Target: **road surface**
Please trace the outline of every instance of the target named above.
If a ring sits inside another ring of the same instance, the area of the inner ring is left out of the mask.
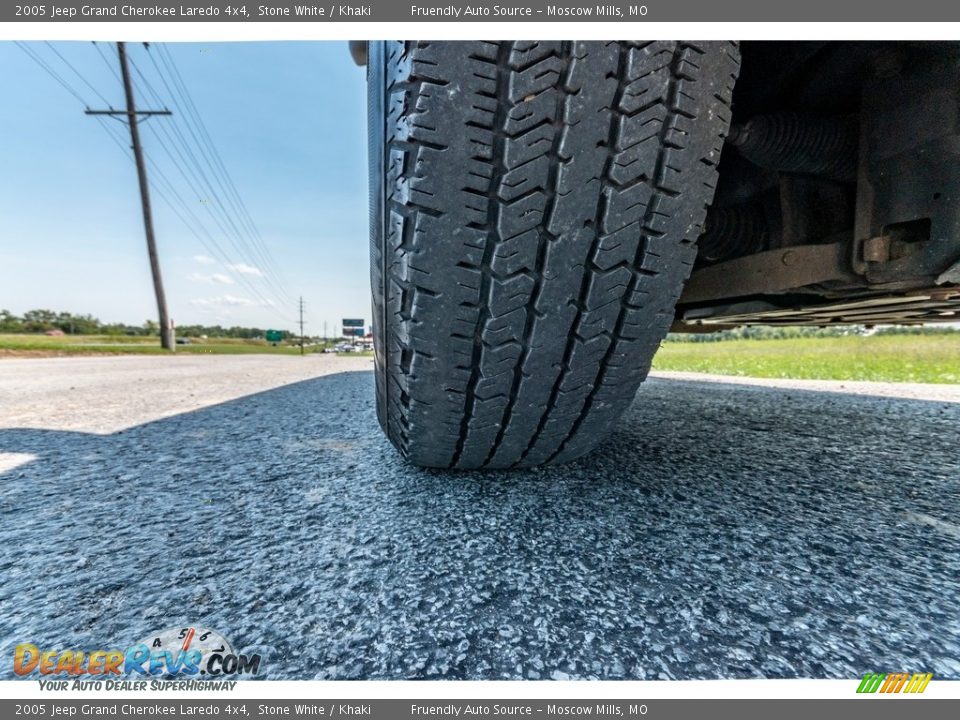
[[[653,378],[643,387],[622,425],[596,453],[570,465],[513,473],[457,473],[421,470],[406,465],[383,438],[375,421],[369,359],[224,356],[213,358],[76,358],[0,361],[0,677],[10,677],[13,645],[26,641],[52,648],[124,647],[162,628],[198,623],[222,632],[239,649],[263,654],[261,675],[271,678],[854,678],[870,672],[933,672],[935,678],[960,678],[960,388],[880,390],[827,383],[789,383]]]

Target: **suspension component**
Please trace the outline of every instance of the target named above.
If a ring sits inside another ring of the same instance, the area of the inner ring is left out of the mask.
[[[738,205],[711,209],[707,216],[703,232],[698,241],[698,257],[705,262],[711,264],[763,251],[767,246],[769,234],[765,218],[760,208],[754,204]]]
[[[783,112],[754,117],[744,124],[731,127],[727,142],[736,147],[742,156],[754,164],[767,169],[785,172],[808,174],[843,181],[853,181],[856,176],[858,153],[858,130],[856,117],[831,117],[791,112]]]

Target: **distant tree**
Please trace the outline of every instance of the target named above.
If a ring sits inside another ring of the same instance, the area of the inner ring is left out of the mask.
[[[89,314],[79,315],[68,312],[54,312],[43,308],[27,311],[21,318],[7,310],[0,310],[0,333],[38,333],[58,329],[68,334],[78,335],[103,334],[114,336],[157,336],[159,332],[159,324],[154,320],[147,319],[141,326],[134,326],[121,323],[103,323],[97,318]],[[266,333],[265,329],[234,326],[227,328],[220,326],[187,325],[178,328],[178,335],[185,337],[196,337],[252,339],[262,339]],[[290,332],[282,331],[284,340],[289,340],[295,336]]]
[[[23,332],[22,322],[19,317],[7,310],[0,310],[0,332],[11,333],[16,333]]]
[[[98,319],[90,315],[73,315],[70,313],[62,312],[57,314],[55,325],[65,333],[70,334],[81,335],[98,334],[101,330],[101,324]]]
[[[211,326],[189,325],[178,327],[178,335],[185,337],[196,337],[205,336],[209,338],[228,338],[262,340],[266,334],[266,330],[262,328],[234,326],[226,328],[219,325]],[[294,337],[292,333],[281,330],[284,341]]]
[[[22,318],[23,327],[25,332],[43,332],[53,329],[56,325],[57,315],[53,312],[49,310],[38,309],[25,312]]]

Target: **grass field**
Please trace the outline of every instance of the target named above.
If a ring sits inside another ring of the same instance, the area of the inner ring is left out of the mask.
[[[960,333],[919,335],[890,335],[754,340],[728,340],[716,342],[665,342],[654,359],[654,369],[755,377],[933,383],[960,383]],[[157,338],[105,336],[74,336],[50,337],[39,335],[0,334],[0,356],[34,356],[76,354],[163,354]],[[202,354],[233,354],[257,353],[299,355],[299,347],[282,345],[275,347],[263,341],[217,338],[207,340],[191,339],[191,344],[178,346],[177,353]],[[319,351],[320,347],[307,347],[307,353]]]
[[[681,371],[768,378],[817,379],[931,383],[960,383],[960,333],[919,335],[888,335],[756,340],[733,340],[714,342],[665,342],[656,356],[653,365],[655,370]]]
[[[97,335],[49,337],[44,335],[0,334],[0,355],[20,356],[74,354],[156,354],[167,353],[159,346],[159,338]],[[228,338],[191,339],[191,345],[178,345],[175,352],[195,354],[233,354],[256,353],[279,354],[299,354],[299,347],[283,345],[273,346],[261,340],[248,340]],[[320,347],[306,347],[307,352],[318,351]]]

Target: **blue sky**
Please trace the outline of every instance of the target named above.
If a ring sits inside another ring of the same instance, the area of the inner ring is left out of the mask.
[[[223,251],[221,257],[203,244],[156,192],[152,197],[159,251],[171,315],[179,325],[195,323],[293,328],[297,308],[276,286],[294,298],[304,296],[308,333],[321,334],[325,320],[331,333],[343,317],[369,317],[365,97],[364,71],[352,64],[345,42],[166,44],[206,127],[275,264],[277,272],[250,245],[250,235],[238,219],[235,232],[203,185],[199,170],[191,167],[185,147],[176,152],[177,130],[189,146],[192,133],[171,75],[169,92],[153,63],[166,73],[160,49],[128,44],[130,56],[157,96],[175,112],[174,118],[154,117],[142,127],[143,144],[155,167],[151,180],[160,184],[162,171]],[[84,106],[13,43],[0,41],[0,137],[4,138],[0,159],[0,307],[19,314],[34,307],[93,314],[103,320],[138,324],[156,316],[134,165],[95,119],[83,114]],[[95,109],[105,102],[55,54],[59,52],[113,107],[123,106],[122,87],[112,71],[117,59],[112,44],[81,42],[27,44]],[[155,105],[142,78],[134,72],[138,106]],[[128,147],[127,127],[117,120],[105,120]],[[237,215],[226,193],[212,183],[231,219]],[[198,190],[193,191],[167,153],[171,153]],[[204,168],[201,150],[193,148],[200,169]],[[206,232],[194,223],[196,234],[210,242]]]

